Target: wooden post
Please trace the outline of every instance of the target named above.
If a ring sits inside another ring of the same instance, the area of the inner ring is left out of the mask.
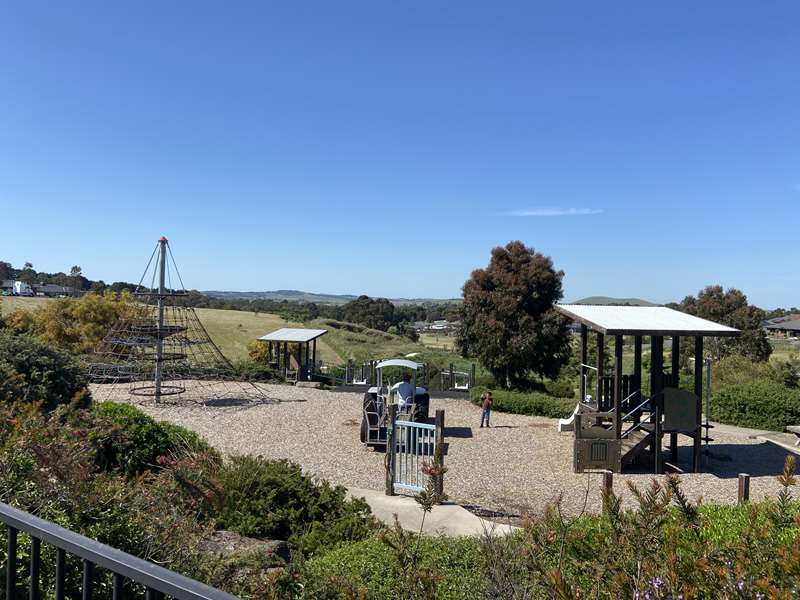
[[[680,336],[672,336],[671,351],[671,368],[672,386],[679,389],[679,382],[680,376],[679,372],[680,346]],[[673,465],[677,463],[678,457],[678,432],[670,432],[670,460]]]
[[[671,353],[671,366],[673,381],[673,385],[675,388],[679,388],[680,372],[680,336],[672,336]]]
[[[317,342],[316,337],[312,342],[312,368],[313,372],[316,372],[317,368],[316,369],[317,363]]]
[[[697,428],[694,435],[693,448],[693,464],[694,472],[700,472],[701,468],[702,416],[703,394],[703,336],[695,336],[695,349],[694,392],[697,397],[696,418]]]
[[[623,346],[623,335],[615,335],[614,358],[614,399],[615,421],[615,438],[620,440],[622,431],[622,413],[623,409],[622,404],[622,378]]]
[[[607,407],[604,405],[602,396],[603,388],[604,366],[604,334],[597,332],[597,377],[596,388],[597,396],[596,400],[599,410],[604,411]]]
[[[653,336],[651,339],[651,401],[653,405],[654,429],[654,434],[653,447],[655,467],[655,473],[659,474],[663,473],[662,454],[662,425],[663,403],[663,336]]]
[[[634,341],[634,380],[634,385],[637,386],[638,390],[632,399],[632,403],[636,406],[640,405],[642,401],[642,336],[635,336]],[[641,409],[635,412],[634,417],[634,421],[637,425],[640,421],[641,415]]]
[[[606,510],[607,506],[607,499],[613,491],[613,472],[610,470],[604,470],[601,472],[602,478],[601,486],[603,509]]]
[[[475,386],[476,372],[476,367],[475,362],[471,364],[470,376],[470,380],[469,385],[470,389]]]
[[[580,329],[581,340],[580,351],[580,366],[579,370],[580,380],[579,384],[580,388],[579,402],[584,402],[587,393],[586,384],[586,369],[585,365],[587,361],[588,333],[587,325],[581,324]]]
[[[392,404],[387,407],[388,415],[387,430],[386,453],[386,469],[385,494],[391,496],[395,495],[394,486],[396,467],[396,455],[397,445],[395,441],[395,433],[396,435],[395,425],[398,407],[396,404]]]
[[[445,411],[442,409],[437,409],[435,413],[435,425],[434,438],[436,451],[434,455],[438,457],[440,467],[444,467],[444,439]],[[436,479],[436,493],[440,495],[443,494],[443,473]]]
[[[284,360],[283,366],[284,370],[284,377],[286,377],[286,372],[288,371],[289,365],[289,359],[288,342],[284,342],[283,360]]]
[[[455,382],[454,367],[453,363],[450,363],[449,368],[449,389],[453,390],[455,386]]]
[[[740,473],[738,476],[738,491],[737,500],[739,504],[741,504],[749,501],[750,491],[750,475],[745,473]]]

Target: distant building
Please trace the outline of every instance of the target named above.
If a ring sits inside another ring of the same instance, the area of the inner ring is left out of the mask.
[[[795,318],[785,319],[786,318],[774,319],[766,323],[765,328],[768,333],[777,337],[800,337],[800,315],[791,315]]]
[[[63,297],[81,295],[72,288],[60,285],[39,283],[31,286],[35,295],[37,296],[50,297]]]
[[[74,289],[61,285],[40,283],[32,285],[22,281],[16,280],[2,280],[0,283],[0,294],[7,296],[25,296],[30,297],[34,296],[45,297],[55,297],[76,296],[81,294]]]
[[[0,294],[8,296],[12,295],[15,296],[33,296],[34,293],[30,285],[25,282],[16,280],[3,280],[0,284]]]
[[[413,324],[414,329],[419,333],[425,332],[429,332],[448,335],[456,331],[460,325],[459,321],[436,320],[432,322],[420,321]]]

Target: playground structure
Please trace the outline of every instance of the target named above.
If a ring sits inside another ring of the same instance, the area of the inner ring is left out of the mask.
[[[567,305],[557,305],[555,309],[580,324],[580,401],[572,417],[559,421],[559,430],[574,430],[574,471],[581,472],[591,469],[607,469],[620,473],[624,466],[634,463],[647,448],[653,453],[655,473],[662,473],[664,466],[662,451],[663,436],[669,435],[670,464],[677,468],[678,452],[678,435],[688,435],[693,441],[692,470],[699,473],[704,426],[701,422],[703,398],[703,337],[739,336],[739,330],[663,307]],[[679,357],[681,337],[694,339],[694,392],[680,389]],[[645,336],[650,336],[651,362],[649,377],[649,396],[644,397],[642,383],[642,341]],[[623,336],[633,336],[633,374],[623,374]],[[605,338],[608,334],[614,337],[613,376],[605,375]],[[596,334],[597,365],[587,365],[589,330]],[[671,337],[671,372],[664,373],[664,337]],[[591,371],[595,376],[594,397],[587,395]]]
[[[268,362],[282,374],[288,382],[311,381],[317,375],[319,362],[317,356],[317,339],[326,334],[328,330],[320,329],[282,328],[258,338],[262,342],[268,344]]]
[[[201,403],[218,400],[268,400],[259,387],[237,381],[235,370],[210,337],[192,308],[181,305],[187,294],[167,240],[162,235],[133,294],[136,302],[127,303],[121,316],[99,344],[86,373],[90,382],[99,386],[94,392],[96,397],[117,397],[121,387],[124,395],[136,398],[152,399],[153,403],[159,404],[169,397]],[[171,281],[173,268],[178,281]],[[144,285],[151,274],[149,287]],[[175,282],[181,287],[172,287]]]
[[[447,391],[451,391],[468,392],[475,384],[476,365],[473,363],[469,372],[454,370],[454,366],[451,362],[448,369],[440,372],[441,385],[441,389]]]
[[[424,422],[428,417],[430,398],[426,388],[417,386],[417,372],[421,366],[417,363],[406,359],[391,359],[375,364],[376,385],[369,388],[364,395],[360,439],[363,444],[373,448],[385,448],[387,443],[387,432],[391,432],[389,415],[392,411],[399,420],[410,422]],[[385,375],[384,370],[394,368],[411,372],[411,385],[414,392],[413,398],[400,399],[390,380]],[[402,399],[404,407],[402,412],[397,411]]]

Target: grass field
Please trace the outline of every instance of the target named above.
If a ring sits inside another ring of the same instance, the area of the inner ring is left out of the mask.
[[[410,341],[406,338],[367,328],[362,326],[325,319],[318,319],[309,326],[327,329],[329,333],[324,338],[329,346],[345,360],[352,358],[356,364],[368,359],[382,359],[409,356],[418,362],[423,362],[438,369],[447,369],[451,363],[457,371],[469,372],[474,361],[465,359],[451,351],[428,346],[423,343]],[[478,381],[487,381],[488,373],[478,364],[476,374]],[[433,388],[438,390],[438,378],[436,382],[430,381]]]
[[[243,311],[199,308],[195,311],[214,342],[218,345],[225,356],[232,361],[247,359],[247,345],[257,338],[277,328],[287,326],[287,322],[277,315],[261,313],[257,314]],[[53,300],[46,298],[0,297],[1,314],[7,314],[17,309],[34,310]],[[318,342],[317,350],[320,356],[325,362],[336,364],[341,362],[339,356],[325,343],[324,338]],[[289,323],[288,326],[304,327],[297,323]]]
[[[789,360],[791,356],[800,357],[800,341],[776,340],[774,339],[769,341],[771,341],[773,352],[770,358],[775,361],[785,361]]]
[[[53,300],[49,298],[23,297],[13,296],[0,296],[0,314],[7,314],[17,309],[34,310]]]
[[[420,343],[426,347],[448,351],[454,351],[454,337],[441,334],[431,333],[422,333],[420,336]]]
[[[247,359],[247,346],[255,339],[275,329],[282,327],[305,327],[300,323],[288,322],[274,314],[229,310],[199,308],[195,311],[211,337],[220,348],[227,358],[233,361]],[[321,359],[327,363],[338,364],[342,361],[338,355],[326,342],[324,337],[317,341],[317,350]]]

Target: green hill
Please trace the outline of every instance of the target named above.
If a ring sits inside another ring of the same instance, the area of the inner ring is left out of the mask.
[[[572,302],[572,304],[599,305],[617,305],[640,306],[658,306],[658,304],[637,298],[618,298],[602,296],[593,296]]]

